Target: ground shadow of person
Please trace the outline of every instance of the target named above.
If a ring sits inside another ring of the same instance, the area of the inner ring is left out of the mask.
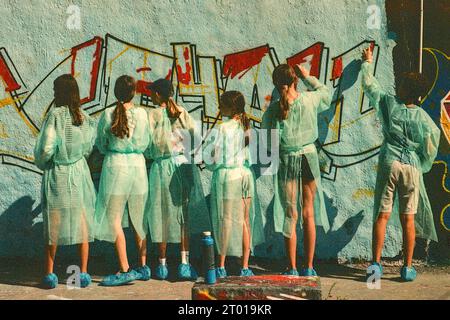
[[[0,248],[3,262],[0,266],[0,283],[36,287],[36,279],[40,274],[40,268],[30,267],[30,261],[35,259],[43,250],[43,242],[42,221],[37,219],[42,211],[41,205],[33,207],[36,201],[32,197],[27,195],[20,198],[11,204],[0,216]]]

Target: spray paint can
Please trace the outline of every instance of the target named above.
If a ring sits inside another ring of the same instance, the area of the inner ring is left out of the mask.
[[[215,263],[214,248],[214,241],[211,235],[211,232],[207,231],[203,232],[203,236],[202,241],[203,246],[202,250],[203,256],[203,272],[205,279],[206,284],[212,284],[216,283]]]

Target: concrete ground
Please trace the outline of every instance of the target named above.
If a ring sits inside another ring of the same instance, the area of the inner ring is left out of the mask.
[[[21,300],[26,299],[80,299],[84,300],[105,299],[120,300],[135,299],[165,299],[170,300],[191,299],[191,290],[193,282],[179,282],[174,279],[167,281],[160,281],[152,279],[146,283],[138,281],[132,284],[120,287],[111,288],[99,287],[98,283],[107,270],[112,270],[112,267],[99,264],[90,266],[90,270],[94,283],[86,289],[67,289],[65,271],[68,265],[63,263],[57,266],[56,271],[60,278],[60,285],[54,290],[45,290],[38,288],[42,273],[42,262],[27,260],[0,259],[0,300],[5,299]],[[368,289],[364,279],[366,264],[341,265],[323,262],[317,264],[316,268],[321,278],[323,299],[340,300],[367,299],[429,299],[450,300],[450,265],[438,266],[427,266],[423,264],[415,264],[418,271],[418,278],[413,283],[404,283],[400,281],[399,272],[400,266],[392,263],[384,268],[384,275],[381,282],[381,289]],[[261,260],[253,263],[251,267],[256,274],[275,274],[281,270],[282,262]],[[238,269],[237,262],[227,268],[230,274],[235,274]],[[170,273],[175,274],[175,270],[169,269]]]

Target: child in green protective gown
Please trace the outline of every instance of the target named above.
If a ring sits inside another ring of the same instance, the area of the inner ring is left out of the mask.
[[[132,100],[135,94],[136,86],[135,80],[129,76],[121,76],[116,81],[114,91],[117,101],[116,106],[105,110],[101,116],[98,127],[97,144],[99,151],[105,155],[103,163],[95,214],[96,222],[96,239],[115,243],[120,266],[120,270],[117,274],[106,276],[100,285],[109,286],[121,285],[136,280],[150,280],[150,270],[146,263],[146,232],[144,226],[144,212],[148,191],[148,182],[146,178],[146,165],[143,153],[147,149],[149,142],[149,131],[147,113],[143,108],[134,106]],[[128,262],[125,237],[122,224],[127,225],[129,220],[135,232],[135,238],[139,253],[139,266],[135,269],[131,269]]]
[[[401,224],[403,231],[404,265],[401,269],[401,278],[406,281],[413,281],[416,277],[416,272],[412,264],[412,260],[416,236],[437,241],[432,212],[424,184],[422,174],[429,171],[437,154],[440,135],[440,131],[427,113],[418,106],[420,100],[426,93],[426,82],[422,75],[417,73],[408,73],[403,76],[396,96],[392,96],[383,91],[372,73],[372,53],[369,47],[363,53],[362,74],[362,84],[365,94],[369,97],[371,106],[375,108],[382,125],[384,140],[380,151],[374,203],[373,258],[373,262],[368,271],[369,276],[373,271],[381,277],[382,273],[381,256],[387,224],[392,211],[394,202],[398,202]],[[393,221],[398,222],[398,218]]]
[[[158,244],[159,262],[155,274],[157,278],[162,280],[168,278],[168,270],[166,260],[166,251],[167,243],[180,243],[181,250],[181,262],[178,266],[178,279],[197,280],[197,272],[189,261],[189,240],[192,233],[207,220],[207,211],[198,168],[193,162],[190,155],[193,148],[193,141],[197,131],[193,120],[188,112],[183,108],[175,103],[172,97],[174,93],[172,83],[165,79],[158,79],[148,87],[151,91],[151,99],[156,108],[149,110],[148,117],[149,121],[151,141],[145,156],[153,160],[149,171],[148,180],[151,186],[146,209],[146,218],[152,241]],[[204,218],[200,218],[199,214],[203,214]],[[197,215],[194,222],[194,214]],[[199,233],[205,230],[198,230]]]
[[[44,233],[47,244],[46,249],[46,257],[47,273],[42,284],[47,288],[55,288],[58,283],[58,278],[53,272],[54,262],[57,246],[79,244],[81,262],[80,287],[87,287],[92,281],[87,271],[89,250],[89,244],[94,238],[94,230],[95,190],[86,159],[89,155],[94,143],[95,123],[85,112],[81,110],[79,90],[76,80],[69,74],[58,77],[54,82],[54,90],[55,106],[51,108],[40,131],[34,151],[35,163],[44,172],[42,182],[42,205],[44,224]]]
[[[274,213],[275,231],[283,233],[290,267],[283,273],[289,275],[298,275],[296,264],[296,251],[297,241],[296,228],[299,210],[301,210],[302,223],[304,231],[304,247],[306,268],[301,270],[301,276],[313,276],[317,275],[313,267],[316,236],[316,224],[323,227],[326,233],[330,227],[324,203],[317,149],[314,144],[318,137],[318,130],[317,117],[319,113],[328,109],[331,101],[329,89],[310,74],[306,69],[299,65],[295,69],[285,63],[275,67],[273,74],[273,82],[281,97],[280,101],[273,102],[264,113],[262,123],[262,129],[277,129],[279,137],[279,167],[274,182]],[[296,90],[299,76],[311,91],[300,92]]]
[[[248,265],[250,255],[255,246],[264,242],[264,233],[260,206],[256,189],[256,181],[253,171],[250,166],[251,162],[249,146],[251,138],[255,139],[251,143],[257,143],[255,137],[250,134],[250,122],[246,115],[244,95],[237,91],[229,91],[222,94],[220,101],[220,112],[223,120],[217,127],[212,129],[203,150],[203,159],[208,169],[213,171],[210,204],[214,237],[219,256],[218,267],[216,271],[217,278],[227,277],[225,266],[226,255],[242,257],[242,266],[239,276],[254,276]]]

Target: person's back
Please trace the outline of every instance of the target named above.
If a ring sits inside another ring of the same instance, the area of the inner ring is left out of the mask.
[[[78,85],[74,77],[69,74],[64,74],[54,80],[54,105],[47,115],[36,142],[34,150],[35,164],[43,171],[41,204],[43,216],[44,234],[46,242],[46,261],[47,273],[43,281],[44,288],[54,288],[58,283],[58,278],[53,272],[54,261],[57,245],[80,245],[81,268],[80,280],[81,288],[90,285],[91,279],[87,272],[87,267],[89,242],[94,240],[94,215],[96,196],[94,187],[86,159],[90,154],[94,141],[95,126],[93,121],[81,108]]]
[[[403,281],[413,281],[416,276],[416,272],[412,265],[412,260],[416,236],[437,241],[437,238],[432,211],[423,180],[422,173],[429,171],[436,156],[439,143],[440,131],[426,112],[418,106],[420,98],[426,93],[426,82],[422,74],[412,72],[402,75],[400,86],[397,89],[397,95],[393,96],[386,93],[373,75],[371,48],[364,49],[362,67],[362,85],[364,92],[368,97],[371,105],[375,108],[382,125],[384,140],[380,151],[374,199],[373,262],[366,273],[369,277],[374,270],[380,278],[382,274],[381,257],[386,228],[395,203],[398,202],[398,208],[400,219],[395,219],[394,223],[400,220],[403,232],[404,264],[400,273]]]
[[[111,128],[113,121],[114,108],[110,108],[105,110],[99,125],[100,130],[97,143],[99,150],[103,153],[136,154],[142,154],[147,148],[149,139],[147,115],[146,111],[141,107],[131,106],[126,112],[127,121],[129,129],[129,136],[124,137],[122,138],[118,137],[112,133]]]

